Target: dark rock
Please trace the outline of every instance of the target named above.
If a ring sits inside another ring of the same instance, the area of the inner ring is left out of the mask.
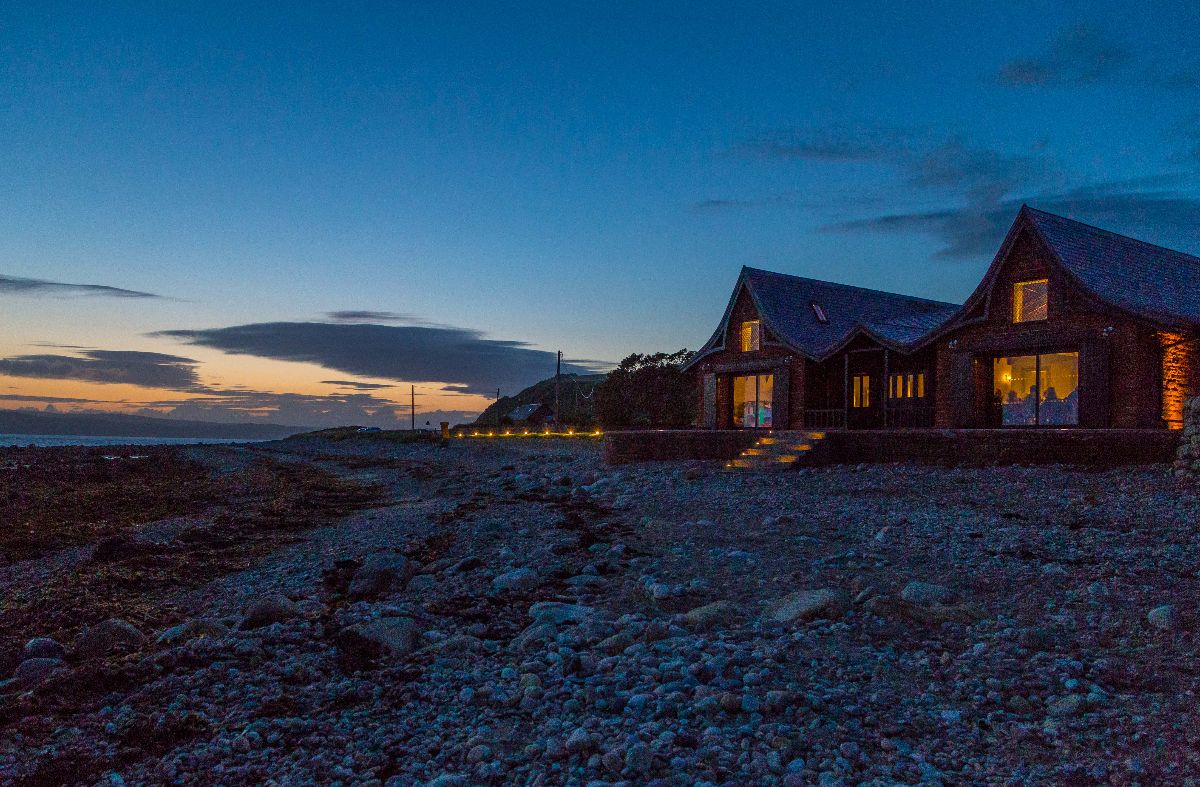
[[[372,556],[355,572],[349,586],[348,594],[351,598],[358,599],[372,598],[396,590],[402,589],[414,573],[412,564],[402,555],[394,554],[378,554]]]
[[[289,599],[280,595],[269,595],[253,601],[246,608],[241,625],[242,629],[247,630],[254,629],[292,619],[300,614],[298,607]]]
[[[146,638],[136,627],[124,620],[113,618],[87,628],[81,635],[76,647],[76,653],[80,658],[89,659],[101,657],[113,652],[125,652],[139,649],[144,643]]]
[[[23,656],[27,659],[38,658],[61,659],[65,657],[65,650],[62,645],[52,638],[44,637],[38,637],[30,640],[26,643],[22,651]]]
[[[61,659],[53,658],[37,658],[25,659],[16,669],[12,678],[18,683],[24,686],[34,686],[40,684],[53,673],[63,668],[65,664]]]

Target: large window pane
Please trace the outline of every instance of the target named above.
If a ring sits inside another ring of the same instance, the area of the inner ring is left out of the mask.
[[[1006,425],[1073,425],[1078,423],[1078,352],[995,358],[994,363],[994,398],[1001,411],[1001,424]]]
[[[759,375],[758,380],[758,427],[773,427],[773,375]]]
[[[1071,425],[1078,424],[1078,353],[1041,354],[1039,376],[1041,396],[1039,411],[1039,423],[1045,425]]]

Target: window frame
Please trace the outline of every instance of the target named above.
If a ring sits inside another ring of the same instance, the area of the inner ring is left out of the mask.
[[[995,381],[994,376],[995,362],[1001,358],[1035,357],[1034,377],[1040,389],[1034,403],[1034,424],[1003,424],[1002,409],[999,428],[1008,429],[1071,429],[1083,427],[1081,405],[1084,394],[1084,377],[1082,371],[1083,352],[1077,347],[1066,347],[1059,349],[1052,349],[1020,352],[1013,354],[999,354],[990,356],[993,372],[992,387],[995,391]],[[1049,355],[1074,355],[1076,359],[1076,400],[1075,423],[1062,424],[1042,423],[1041,412],[1043,404],[1040,382],[1042,374],[1042,357]]]
[[[1034,323],[1045,322],[1049,317],[1049,279],[1044,277],[1036,279],[1027,279],[1013,282],[1011,295],[1012,303],[1011,320],[1013,324]],[[1031,285],[1042,285],[1045,289],[1045,316],[1021,319],[1025,298],[1024,288]]]
[[[865,373],[851,374],[851,409],[857,410],[864,409],[870,409],[871,405],[870,374]]]
[[[762,342],[762,328],[760,319],[753,320],[745,320],[741,322],[739,342],[739,347],[741,352],[755,352],[761,350]]]

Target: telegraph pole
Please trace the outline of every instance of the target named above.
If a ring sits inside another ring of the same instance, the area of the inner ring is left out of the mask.
[[[410,431],[415,431],[415,385],[412,385],[410,389]]]
[[[560,395],[560,385],[561,371],[562,351],[557,351],[557,357],[555,383],[555,415],[556,427],[561,431],[562,426],[561,422]]]

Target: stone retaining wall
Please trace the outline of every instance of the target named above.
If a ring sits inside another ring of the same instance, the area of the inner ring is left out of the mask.
[[[796,466],[904,462],[950,466],[973,466],[1056,463],[1107,467],[1136,464],[1169,464],[1176,455],[1180,432],[1163,429],[929,429],[829,431]],[[752,444],[759,435],[749,431],[732,430],[616,431],[605,435],[605,460],[611,464],[672,460],[730,460]],[[1193,399],[1186,409],[1190,426],[1185,432],[1186,458],[1181,448],[1180,460],[1200,474],[1200,405]]]
[[[609,464],[622,464],[634,462],[676,460],[729,460],[735,458],[746,448],[751,446],[761,435],[749,430],[640,430],[632,431],[609,432],[605,434],[604,457]]]
[[[1026,464],[1067,464],[1106,467],[1137,464],[1169,464],[1178,443],[1178,432],[1161,429],[1072,429],[936,429],[831,431],[802,464],[846,464],[904,462],[949,466],[976,466]]]
[[[1174,467],[1178,476],[1191,476],[1200,475],[1200,396],[1186,400],[1183,410],[1183,416],[1184,424],[1181,441],[1178,445]]]

